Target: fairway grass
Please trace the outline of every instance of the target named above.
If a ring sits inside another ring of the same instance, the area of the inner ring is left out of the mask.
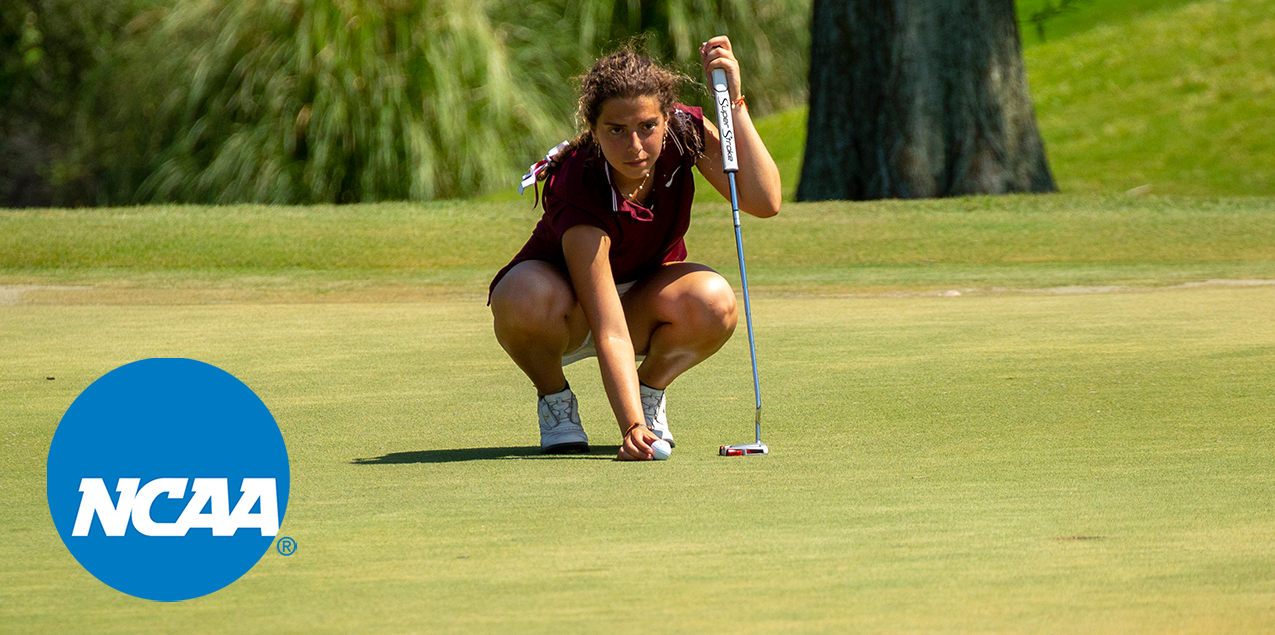
[[[595,454],[551,459],[535,455],[534,392],[495,342],[481,297],[371,303],[166,306],[0,305],[0,497],[0,631],[24,632],[692,633],[1264,633],[1275,621],[1275,485],[1269,449],[1275,446],[1275,287],[1202,287],[1131,293],[888,298],[765,297],[754,306],[769,457],[717,458],[717,445],[751,440],[753,412],[746,339],[741,330],[723,351],[680,379],[669,392],[670,421],[679,443],[669,462],[625,465],[610,460],[618,438],[592,360],[569,368]],[[76,395],[97,377],[126,362],[153,356],[191,357],[225,368],[255,390],[278,419],[291,456],[292,493],[282,529],[299,547],[289,558],[270,551],[242,580],[210,596],[172,605],[133,599],[96,582],[67,552],[48,517],[43,464],[57,422]]]
[[[491,277],[524,243],[541,214],[527,203],[458,202],[298,207],[240,206],[213,207],[181,206],[70,210],[0,210],[0,304],[45,303],[152,304],[156,303],[402,301],[440,296],[481,298]],[[1080,286],[1161,287],[1223,279],[1275,279],[1275,199],[1054,195],[956,198],[920,201],[790,203],[773,219],[742,219],[750,281],[761,294],[921,293],[952,290],[970,293]],[[686,239],[691,260],[704,263],[738,281],[731,212],[722,202],[697,206]]]

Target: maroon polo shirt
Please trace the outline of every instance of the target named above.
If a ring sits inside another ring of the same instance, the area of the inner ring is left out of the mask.
[[[682,261],[688,256],[683,239],[688,227],[694,194],[694,180],[691,173],[697,158],[689,146],[670,127],[662,150],[652,172],[653,187],[643,206],[625,200],[612,182],[606,161],[596,146],[579,148],[566,157],[546,182],[543,200],[544,214],[534,229],[531,237],[510,263],[497,273],[489,288],[489,294],[508,271],[522,261],[542,259],[570,276],[562,248],[562,236],[570,227],[588,225],[605,230],[611,241],[609,258],[615,284],[641,280],[665,263]],[[705,139],[702,109],[676,104],[674,113]]]

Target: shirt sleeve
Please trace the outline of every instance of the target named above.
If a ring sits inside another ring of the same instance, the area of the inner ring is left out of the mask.
[[[551,209],[550,224],[559,243],[567,230],[578,225],[586,225],[597,227],[607,233],[613,241],[616,239],[617,229],[612,219],[604,219],[582,208],[556,200]]]

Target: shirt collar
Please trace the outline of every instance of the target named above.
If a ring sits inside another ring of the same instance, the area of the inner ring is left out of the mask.
[[[603,156],[601,164],[606,177],[611,195],[612,208],[614,213],[626,213],[635,220],[641,222],[649,222],[654,220],[653,210],[626,200],[621,196],[610,175],[610,165]],[[659,165],[658,159],[653,169]],[[649,196],[654,196],[654,188]],[[656,178],[654,173],[651,178]]]

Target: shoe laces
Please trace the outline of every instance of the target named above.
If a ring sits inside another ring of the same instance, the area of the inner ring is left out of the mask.
[[[555,427],[566,422],[573,422],[573,400],[569,398],[565,399],[551,401],[545,400],[554,420],[553,425]]]
[[[663,393],[646,393],[641,396],[641,404],[645,415],[648,421],[654,423],[658,416],[658,410]]]

